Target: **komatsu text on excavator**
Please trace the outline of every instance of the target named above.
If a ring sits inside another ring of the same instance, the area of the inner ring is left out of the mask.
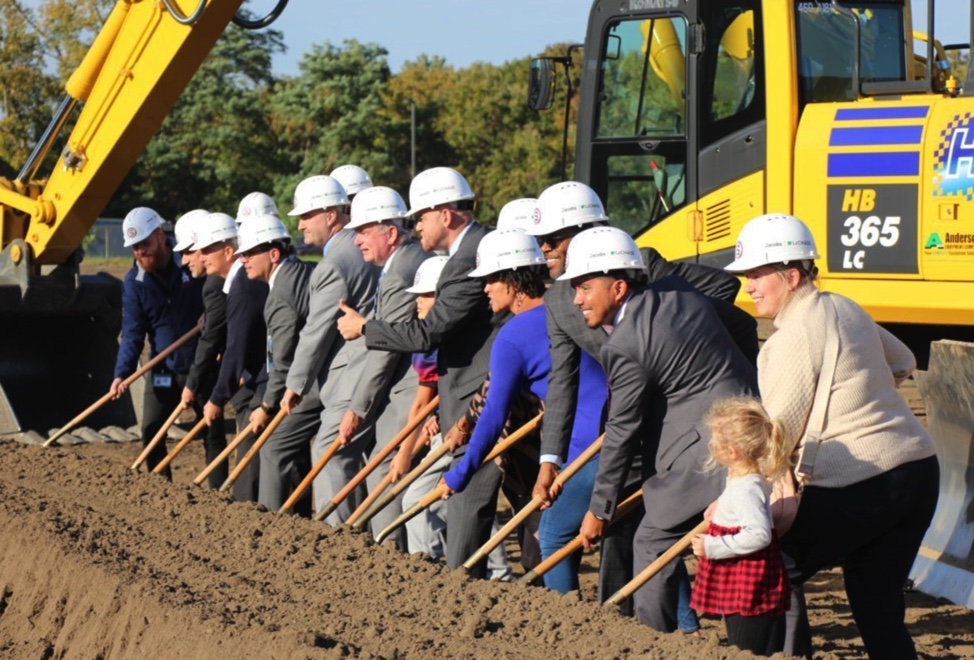
[[[584,49],[577,128],[575,176],[600,193],[611,219],[666,256],[722,267],[732,261],[736,238],[745,222],[762,213],[783,212],[799,216],[814,230],[819,250],[821,287],[851,297],[911,346],[925,372],[919,381],[942,466],[940,506],[913,571],[920,589],[973,607],[974,595],[974,343],[974,161],[974,79],[961,80],[950,64],[971,53],[968,44],[945,45],[914,28],[913,5],[926,8],[926,26],[935,26],[935,11],[947,12],[970,33],[971,5],[960,0],[809,1],[805,0],[599,0],[591,9]],[[550,98],[551,61],[533,63],[530,101],[538,108]]]

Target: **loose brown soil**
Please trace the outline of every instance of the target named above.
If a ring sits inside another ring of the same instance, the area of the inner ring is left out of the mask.
[[[533,588],[469,580],[464,574],[374,544],[365,536],[305,520],[260,511],[254,504],[238,504],[210,491],[128,470],[137,448],[132,444],[47,449],[0,441],[0,524],[5,532],[0,572],[0,652],[10,657],[44,658],[203,657],[294,658],[317,657],[611,657],[644,656],[663,658],[747,656],[707,641],[657,634],[607,608]]]
[[[174,462],[174,482],[127,469],[141,450],[137,443],[93,443],[51,450],[0,439],[0,527],[3,541],[0,562],[0,657],[25,658],[219,657],[266,658],[369,657],[578,657],[725,658],[752,657],[725,646],[721,621],[704,618],[701,638],[657,634],[594,603],[595,555],[587,556],[582,566],[582,598],[558,596],[542,589],[467,580],[463,573],[374,544],[364,535],[262,510],[190,484],[203,466],[202,448],[196,442]],[[974,658],[974,612],[918,593],[907,593],[907,619],[922,658]],[[838,571],[818,575],[806,588],[819,658],[864,658]],[[905,397],[920,415],[923,409],[914,389],[906,388]]]

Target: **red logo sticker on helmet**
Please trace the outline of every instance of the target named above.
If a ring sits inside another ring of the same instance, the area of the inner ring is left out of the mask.
[[[138,233],[135,227],[130,227],[126,229],[126,234],[127,238],[135,238]]]
[[[541,212],[540,208],[535,207],[533,210],[531,217],[532,221],[536,225],[540,224],[541,220]]]
[[[743,252],[743,244],[741,241],[737,241],[735,248],[735,260],[741,259]]]

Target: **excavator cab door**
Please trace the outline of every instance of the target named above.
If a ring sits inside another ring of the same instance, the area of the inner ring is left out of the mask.
[[[593,6],[586,43],[576,155],[576,177],[592,186],[603,199],[612,222],[636,236],[639,244],[655,247],[668,259],[702,260],[720,267],[732,260],[733,238],[744,222],[764,211],[766,151],[763,57],[761,52],[759,0],[729,0],[705,5],[696,1],[632,0],[623,8],[602,1]]]
[[[592,11],[587,34],[576,153],[576,177],[592,186],[603,200],[613,224],[636,236],[672,214],[694,211],[695,187],[692,155],[696,152],[693,115],[694,57],[703,33],[697,19],[697,0],[634,0],[621,6],[618,2],[597,2]],[[684,249],[695,250],[693,240],[685,241]]]

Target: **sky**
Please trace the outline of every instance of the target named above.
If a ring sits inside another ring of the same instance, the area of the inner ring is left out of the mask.
[[[288,52],[275,58],[274,67],[277,74],[296,75],[302,54],[310,50],[311,45],[330,41],[336,45],[347,39],[377,43],[388,50],[390,66],[395,73],[403,64],[423,54],[443,56],[453,67],[464,68],[477,61],[496,64],[538,53],[552,43],[583,41],[591,0],[343,0],[291,0],[274,27],[283,32]],[[255,14],[264,14],[272,9],[276,0],[252,0],[247,7]]]
[[[274,72],[279,75],[297,75],[301,56],[326,40],[338,46],[345,39],[377,43],[389,52],[388,60],[394,73],[405,63],[423,54],[443,56],[451,66],[462,68],[479,61],[495,64],[539,53],[549,44],[583,41],[592,0],[291,0],[273,27],[283,33],[288,52],[274,57]],[[970,10],[963,0],[937,0],[936,33],[942,43],[967,42]],[[926,0],[911,0],[916,28],[924,31],[926,22]],[[277,0],[249,0],[247,7],[253,14],[263,16],[275,6]],[[21,0],[27,7],[37,7],[42,0]],[[191,0],[180,0],[180,6],[188,8],[195,3]]]

